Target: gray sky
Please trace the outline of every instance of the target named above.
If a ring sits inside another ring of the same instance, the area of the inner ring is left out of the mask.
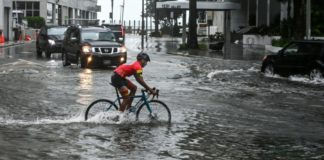
[[[128,20],[140,20],[141,18],[140,16],[141,14],[142,0],[125,0],[125,4],[124,19],[125,20],[128,22]],[[98,0],[98,5],[101,5],[101,12],[98,12],[98,19],[102,20],[104,20],[107,22],[109,22],[109,12],[111,12],[111,0]],[[116,21],[120,19],[120,13],[121,7],[123,0],[114,0],[114,18]]]

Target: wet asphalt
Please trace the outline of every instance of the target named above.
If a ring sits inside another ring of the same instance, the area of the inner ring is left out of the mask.
[[[86,122],[83,117],[86,107],[93,101],[100,98],[115,99],[115,89],[109,85],[110,77],[114,68],[94,69],[81,69],[74,65],[63,68],[60,54],[53,54],[50,59],[36,57],[35,46],[34,42],[23,45],[0,49],[0,159],[145,159],[221,159],[225,160],[248,159],[324,159],[324,80],[309,81],[306,76],[283,77],[263,75],[260,71],[261,60],[259,55],[248,58],[241,56],[245,60],[233,59],[222,59],[222,52],[195,53],[191,55],[176,52],[171,48],[177,45],[179,39],[161,38],[150,38],[145,50],[150,54],[152,62],[144,69],[144,78],[150,86],[154,86],[160,89],[160,99],[168,105],[172,113],[172,125],[135,122],[131,116],[119,122],[102,119]],[[140,36],[128,35],[126,42],[128,50],[128,62],[134,61],[140,45]]]

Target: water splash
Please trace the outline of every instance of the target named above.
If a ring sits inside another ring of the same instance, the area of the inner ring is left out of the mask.
[[[212,78],[216,75],[220,74],[229,73],[241,72],[245,71],[242,69],[238,69],[240,70],[216,70],[212,72],[211,72],[206,76],[211,79]]]
[[[72,123],[83,122],[84,120],[84,115],[80,113],[79,114],[71,117],[69,117],[62,119],[52,119],[48,118],[40,119],[36,118],[38,119],[31,121],[24,120],[20,120],[8,118],[0,118],[0,125],[39,125],[56,124],[65,124]]]

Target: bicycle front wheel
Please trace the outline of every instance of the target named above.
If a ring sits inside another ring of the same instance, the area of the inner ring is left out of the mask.
[[[85,114],[85,120],[91,119],[93,117],[101,113],[106,112],[110,110],[114,110],[114,111],[118,110],[118,108],[112,101],[105,99],[98,99],[90,104],[87,108]]]
[[[140,121],[141,122],[153,122],[151,121],[164,122],[171,123],[171,114],[170,110],[166,104],[161,101],[157,100],[153,100],[148,102],[148,105],[145,103],[141,105],[137,111],[136,116],[136,120]]]

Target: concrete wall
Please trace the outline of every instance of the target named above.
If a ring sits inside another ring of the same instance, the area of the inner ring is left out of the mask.
[[[0,28],[3,32],[5,37],[7,40],[11,40],[13,39],[12,22],[12,4],[10,0],[0,0]]]
[[[4,26],[4,0],[0,0],[0,30],[3,30]]]

